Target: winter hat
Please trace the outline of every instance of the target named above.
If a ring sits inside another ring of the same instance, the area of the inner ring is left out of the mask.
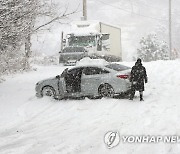
[[[137,60],[137,63],[141,64],[142,61],[139,57]]]

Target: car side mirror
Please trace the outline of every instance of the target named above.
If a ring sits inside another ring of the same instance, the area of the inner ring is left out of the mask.
[[[60,75],[58,75],[57,74],[56,79],[60,79]]]
[[[63,39],[63,43],[65,44],[66,43],[66,39]]]

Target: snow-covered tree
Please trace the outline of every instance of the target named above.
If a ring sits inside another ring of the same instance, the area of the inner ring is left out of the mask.
[[[167,43],[164,41],[159,41],[156,35],[157,34],[150,34],[145,38],[144,36],[140,41],[140,47],[141,48],[137,49],[137,56],[143,60],[144,61],[148,61],[146,62],[150,61],[161,60],[165,60],[169,59],[169,49]]]
[[[21,69],[25,69],[27,67],[27,63],[24,52],[22,52],[22,46],[26,41],[28,37],[28,34],[31,33],[31,26],[33,26],[35,20],[36,8],[37,5],[36,0],[1,0],[0,3],[0,63],[1,67],[0,72],[1,73],[8,71],[13,71]]]
[[[57,5],[53,5],[51,0],[41,1],[43,0],[0,0],[0,66],[1,64],[0,71],[0,75],[5,72],[14,72],[14,71],[28,68],[28,59],[31,54],[31,35],[35,33],[48,25],[52,24],[53,22],[57,22],[76,12],[78,10],[68,12],[67,6],[65,9],[61,8],[61,13],[56,13]],[[43,17],[43,16],[47,17],[48,21],[40,24],[36,24],[39,19]]]

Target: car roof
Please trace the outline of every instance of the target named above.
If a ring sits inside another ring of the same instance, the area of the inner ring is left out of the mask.
[[[81,65],[75,66],[69,69],[72,69],[85,67],[94,67],[103,68],[107,65],[95,65],[91,64],[93,65],[90,64],[88,65]]]
[[[109,70],[113,71],[114,73],[114,71],[117,72],[120,70],[116,70],[109,67],[105,67],[108,65],[112,65],[115,64],[127,67],[127,69],[129,69],[131,68],[124,65],[115,63],[110,63],[108,64],[102,64],[98,65],[92,64],[87,64],[75,66],[69,69],[70,70],[78,68],[89,67],[103,68]],[[126,70],[126,69],[125,68],[125,70]],[[123,71],[123,70],[122,69],[122,71]]]

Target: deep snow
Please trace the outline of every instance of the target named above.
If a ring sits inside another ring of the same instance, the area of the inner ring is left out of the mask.
[[[34,66],[38,70],[5,77],[6,81],[0,84],[0,153],[3,154],[86,154],[104,154],[108,153],[117,154],[179,154],[180,148],[180,144],[157,143],[157,144],[137,143],[139,144],[121,143],[116,147],[112,149],[105,148],[104,137],[105,133],[111,130],[118,131],[122,135],[180,135],[180,101],[179,97],[180,91],[180,60],[174,61],[161,61],[144,63],[149,79],[144,96],[145,102],[140,102],[138,97],[132,101],[125,99],[109,99],[91,100],[87,99],[83,100],[64,100],[58,101],[47,98],[39,99],[35,97],[35,85],[37,81],[60,74],[65,67],[59,66]],[[135,63],[122,63],[131,66]]]

